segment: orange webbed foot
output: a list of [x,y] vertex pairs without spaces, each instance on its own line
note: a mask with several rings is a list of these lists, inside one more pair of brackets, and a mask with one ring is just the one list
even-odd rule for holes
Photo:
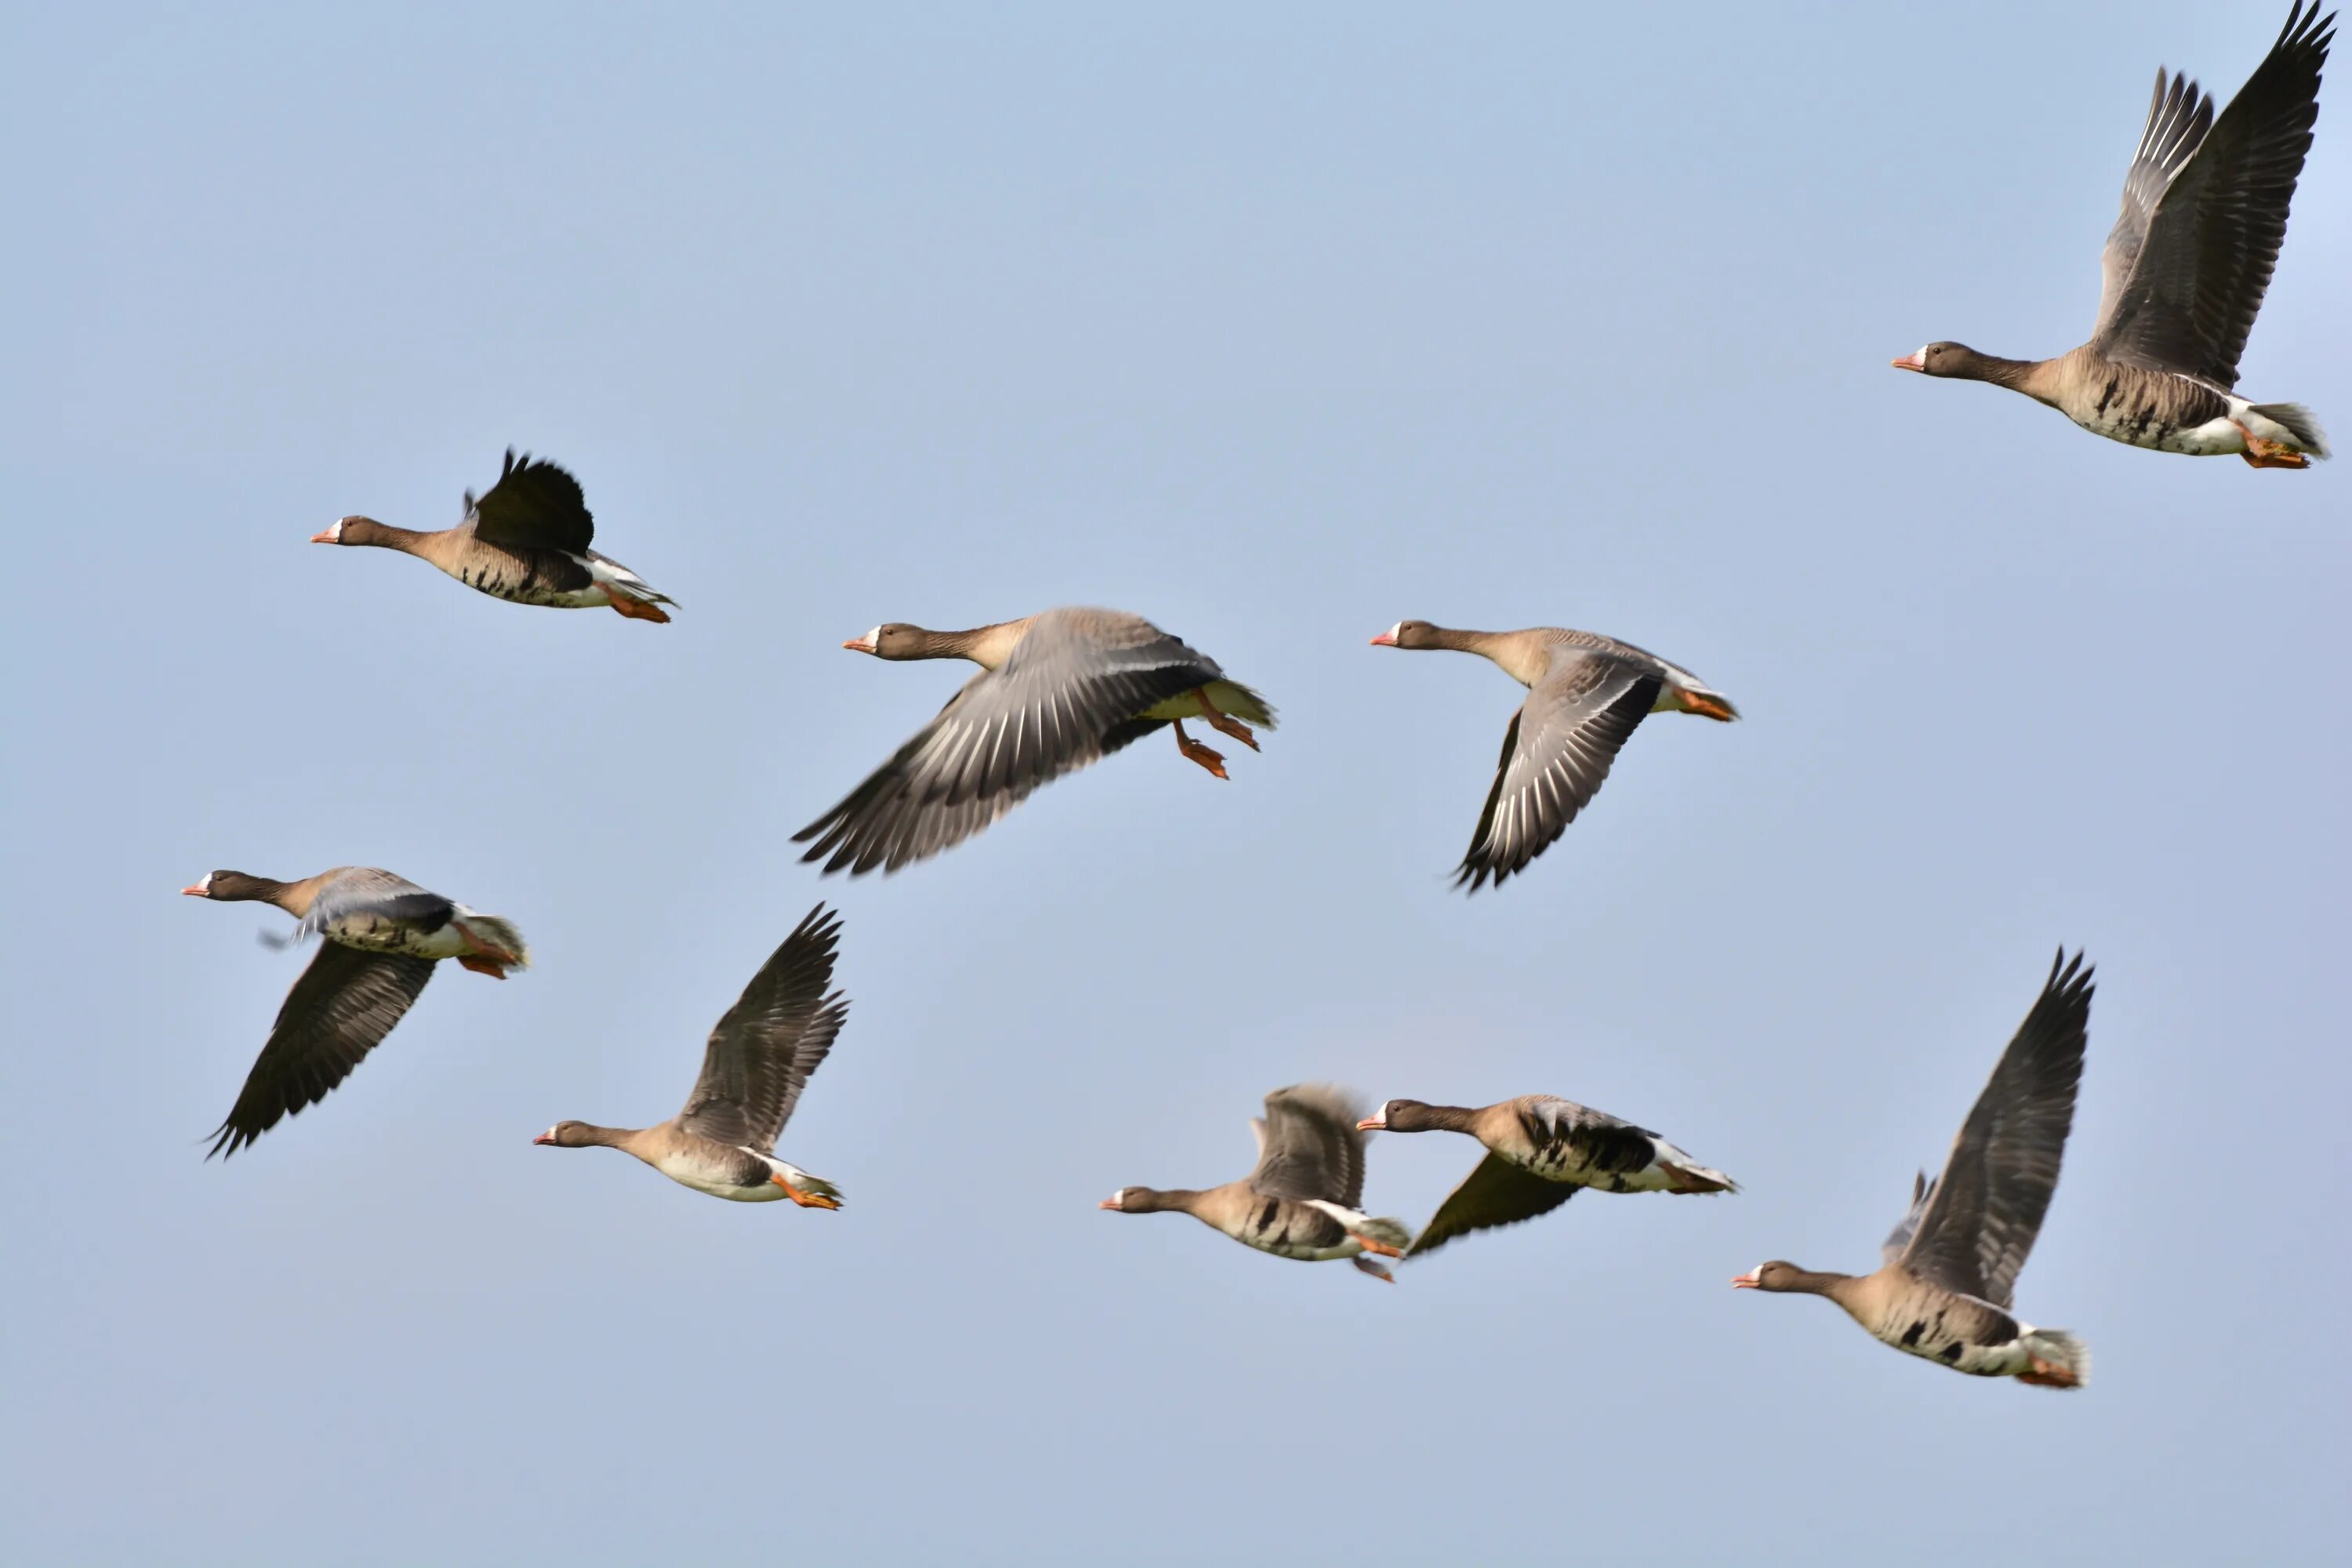
[[1174,723],[1175,736],[1181,753],[1221,780],[1229,779],[1222,754],[1191,739],[1185,732],[1180,721]]
[[501,981],[507,977],[505,970],[496,959],[474,953],[466,953],[458,956],[457,961],[462,968]]
[[1254,732],[1246,724],[1223,712],[1211,702],[1205,688],[1195,689],[1193,696],[1206,720],[1213,729],[1240,742],[1255,752],[1261,749],[1255,740]]
[[656,605],[608,590],[610,606],[624,617],[648,621],[659,624],[667,624],[671,617]]
[[1402,1258],[1402,1249],[1352,1231],[1349,1236],[1359,1242],[1365,1253],[1389,1258]]
[[824,1194],[803,1191],[793,1186],[782,1173],[772,1174],[772,1183],[782,1188],[788,1198],[799,1206],[837,1210],[842,1206],[837,1199]]

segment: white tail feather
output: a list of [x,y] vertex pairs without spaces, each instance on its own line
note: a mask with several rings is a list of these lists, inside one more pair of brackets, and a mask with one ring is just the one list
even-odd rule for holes
[[467,911],[460,917],[461,924],[477,941],[512,954],[513,967],[529,968],[529,949],[520,931],[505,918]]
[[2289,431],[2299,447],[2314,458],[2327,459],[2331,455],[2324,432],[2311,411],[2297,403],[2250,405],[2251,412],[2270,420]]

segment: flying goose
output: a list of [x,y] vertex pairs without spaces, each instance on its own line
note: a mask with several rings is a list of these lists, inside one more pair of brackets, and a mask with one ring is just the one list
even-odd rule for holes
[[1826,1296],[1880,1342],[1975,1376],[2014,1376],[2023,1383],[2065,1388],[2083,1386],[2089,1373],[2089,1349],[2070,1332],[2034,1327],[2011,1315],[2012,1284],[2035,1240],[2057,1182],[2083,1068],[2093,975],[2079,952],[2068,962],[2062,949],[2044,990],[2007,1048],[1957,1136],[1946,1165],[1935,1181],[1916,1176],[1910,1209],[1885,1243],[1883,1267],[1868,1276],[1809,1271],[1785,1261],[1769,1261],[1732,1280],[1735,1287]]
[[1360,1210],[1367,1137],[1356,1127],[1361,1106],[1345,1091],[1328,1084],[1306,1084],[1276,1090],[1265,1097],[1265,1116],[1250,1122],[1260,1150],[1258,1162],[1248,1176],[1205,1191],[1125,1186],[1097,1206],[1129,1213],[1183,1212],[1251,1247],[1286,1258],[1315,1261],[1349,1258],[1360,1271],[1392,1283],[1391,1272],[1361,1254],[1399,1257],[1412,1242],[1412,1233],[1396,1219],[1370,1217]]
[[1891,363],[1899,369],[2000,384],[2056,408],[2086,430],[2128,445],[2191,455],[2240,454],[2251,466],[2300,468],[2330,454],[2324,434],[2310,411],[2294,403],[2253,404],[2234,394],[2240,358],[2273,271],[2317,112],[2316,97],[2336,18],[2297,1],[2270,53],[2218,118],[2211,100],[2185,76],[2158,69],[2151,106],[2103,256],[2104,289],[2091,341],[2053,360],[2021,361],[1985,355],[1957,342],[1938,342]]
[[674,603],[633,572],[593,549],[593,523],[580,485],[569,472],[550,461],[520,458],[509,447],[499,481],[478,500],[467,490],[465,519],[452,529],[418,532],[358,515],[342,517],[311,538],[311,542],[389,548],[418,557],[484,595],[520,604],[567,608],[609,606],[625,617],[666,624],[671,617],[658,606]]
[[1455,630],[1410,619],[1370,639],[1372,646],[1411,649],[1450,649],[1485,656],[1530,691],[1506,731],[1497,773],[1454,885],[1474,891],[1520,872],[1557,838],[1599,790],[1620,747],[1647,713],[1664,711],[1687,712],[1727,722],[1738,717],[1730,700],[1685,670],[1634,646],[1596,634],[1553,626],[1499,633]]
[[290,943],[314,934],[323,939],[319,952],[283,1002],[270,1034],[206,1156],[232,1156],[287,1116],[297,1114],[335,1089],[402,1018],[430,979],[436,961],[453,958],[466,969],[503,980],[507,968],[528,967],[528,949],[516,927],[500,917],[484,915],[378,868],[341,867],[288,883],[222,868],[180,891],[217,901],[261,901],[277,905],[299,921]]
[[622,1149],[680,1184],[721,1198],[746,1203],[788,1199],[803,1207],[839,1209],[841,1189],[773,1155],[777,1139],[812,1074],[825,1058],[847,1015],[848,1000],[831,986],[840,919],[820,903],[772,954],[709,1036],[701,1074],[679,1115],[645,1130],[606,1127],[573,1121],[560,1121],[533,1139],[534,1144],[564,1147],[604,1146]]
[[1108,609],[1062,608],[964,631],[939,632],[904,624],[884,624],[842,646],[887,660],[966,658],[982,667],[934,719],[830,811],[793,837],[793,842],[814,842],[802,859],[825,860],[824,872],[892,870],[937,854],[984,828],[1042,784],[1079,769],[1165,725],[1172,725],[1179,752],[1223,780],[1223,756],[1189,737],[1182,725],[1193,718],[1257,751],[1250,723],[1274,728],[1273,712],[1256,692],[1225,678],[1216,662],[1139,616]]
[[1552,1211],[1585,1187],[1613,1193],[1706,1194],[1738,1190],[1729,1176],[1704,1166],[1655,1133],[1557,1096],[1526,1095],[1474,1110],[1393,1099],[1357,1124],[1360,1130],[1415,1132],[1435,1130],[1465,1133],[1480,1141],[1489,1152],[1445,1200],[1410,1249],[1409,1257],[1425,1256],[1458,1235],[1521,1222]]

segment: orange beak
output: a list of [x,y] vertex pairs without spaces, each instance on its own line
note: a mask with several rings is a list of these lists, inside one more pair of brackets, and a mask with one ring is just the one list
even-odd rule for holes
[[533,1145],[545,1145],[552,1143],[552,1140],[546,1132],[533,1136],[532,1142]]
[[1921,373],[1925,373],[1924,353],[1916,352],[1911,354],[1890,361],[1891,367]]
[[865,637],[861,637],[845,641],[841,646],[845,649],[870,654],[877,652],[876,644]]
[[1395,637],[1391,632],[1384,632],[1370,639],[1370,646],[1378,647],[1397,647]]
[[184,896],[209,897],[208,890],[201,885],[191,885],[179,890]]
[[1375,1131],[1385,1130],[1386,1126],[1384,1120],[1379,1117],[1366,1117],[1357,1123],[1357,1131]]
[[1105,1199],[1098,1202],[1097,1205],[1098,1209],[1117,1211],[1121,1207],[1116,1199]]
[[336,543],[340,542],[331,530],[320,531],[311,536],[308,542],[315,543]]
[[1734,1277],[1731,1282],[1735,1288],[1756,1289],[1759,1283],[1757,1273],[1751,1272],[1741,1276]]

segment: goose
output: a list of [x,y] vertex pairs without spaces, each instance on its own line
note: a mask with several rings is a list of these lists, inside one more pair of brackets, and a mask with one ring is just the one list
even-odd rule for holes
[[1265,1117],[1251,1119],[1260,1154],[1255,1169],[1242,1179],[1206,1190],[1123,1187],[1097,1207],[1126,1214],[1184,1212],[1245,1246],[1283,1258],[1313,1262],[1348,1258],[1365,1274],[1393,1283],[1391,1272],[1362,1255],[1399,1258],[1412,1243],[1412,1233],[1397,1219],[1369,1216],[1360,1208],[1367,1137],[1357,1126],[1362,1107],[1346,1091],[1329,1084],[1303,1084],[1276,1090],[1265,1097]]
[[310,538],[313,543],[383,547],[414,555],[481,593],[518,604],[568,608],[608,606],[625,617],[664,624],[671,618],[659,605],[675,604],[624,565],[590,548],[594,525],[580,485],[569,472],[553,463],[518,457],[509,447],[498,482],[478,500],[467,490],[464,521],[451,529],[422,532],[394,527],[361,515],[344,516]]
[[1489,1152],[1445,1200],[1409,1250],[1412,1257],[1425,1256],[1458,1235],[1517,1223],[1551,1212],[1583,1188],[1616,1193],[1709,1194],[1738,1190],[1725,1173],[1706,1167],[1654,1132],[1559,1097],[1536,1093],[1471,1110],[1392,1098],[1358,1124],[1360,1130],[1412,1132],[1444,1131],[1469,1134]]
[[1251,725],[1275,728],[1273,711],[1257,693],[1226,678],[1216,662],[1139,616],[1100,608],[1056,608],[1016,620],[943,633],[899,623],[883,624],[841,646],[887,661],[963,658],[982,667],[931,721],[833,808],[793,837],[795,843],[814,842],[801,858],[859,877],[880,867],[889,872],[940,853],[986,827],[1035,789],[1170,724],[1180,753],[1220,779],[1228,778],[1223,755],[1188,736],[1183,721],[1195,719],[1257,751]]
[[528,967],[528,947],[511,921],[468,909],[380,868],[340,867],[290,883],[219,868],[181,892],[218,901],[260,901],[276,905],[299,921],[292,938],[268,940],[284,946],[315,934],[323,940],[318,953],[289,992],[236,1100],[205,1156],[231,1157],[286,1117],[298,1114],[338,1086],[405,1015],[442,959],[454,959],[466,969],[502,980],[508,969]]
[[1530,691],[1507,730],[1496,776],[1454,885],[1475,892],[1490,880],[1497,887],[1553,844],[1599,790],[1620,747],[1650,712],[1685,712],[1728,723],[1739,717],[1730,700],[1687,671],[1633,645],[1597,634],[1553,626],[1499,633],[1455,630],[1409,619],[1370,639],[1373,647],[1465,651],[1487,658]]
[[2298,0],[2267,57],[2220,115],[2192,80],[2158,68],[2145,129],[2125,182],[2120,214],[2105,245],[2102,297],[2090,342],[2052,360],[2019,361],[1984,354],[1958,342],[1937,341],[1892,363],[1897,369],[2003,385],[2057,409],[2088,431],[2128,445],[2196,456],[2238,454],[2254,468],[2302,468],[2330,455],[2324,433],[2309,410],[2292,403],[2253,404],[2235,393],[2240,358],[2271,279],[2317,113],[2316,97],[2336,18]]
[[709,1035],[701,1072],[683,1110],[672,1120],[644,1129],[610,1128],[576,1121],[561,1121],[533,1139],[535,1146],[620,1148],[683,1186],[720,1198],[747,1203],[788,1199],[799,1206],[832,1210],[842,1206],[840,1188],[774,1155],[775,1144],[811,1075],[825,1058],[848,1013],[847,998],[830,988],[841,921],[821,903],[808,914],[761,966]]
[[1826,1296],[1877,1340],[1910,1354],[1977,1376],[2012,1376],[2028,1384],[2076,1388],[2088,1381],[2088,1347],[2074,1334],[2028,1324],[2012,1314],[2013,1283],[2036,1239],[2058,1179],[2084,1061],[2094,974],[2079,952],[2069,962],[2062,949],[2041,995],[2009,1046],[1958,1132],[1943,1170],[1934,1181],[1916,1175],[1909,1210],[1884,1244],[1882,1268],[1867,1276],[1811,1271],[1783,1260],[1767,1262],[1731,1281],[1736,1288]]

